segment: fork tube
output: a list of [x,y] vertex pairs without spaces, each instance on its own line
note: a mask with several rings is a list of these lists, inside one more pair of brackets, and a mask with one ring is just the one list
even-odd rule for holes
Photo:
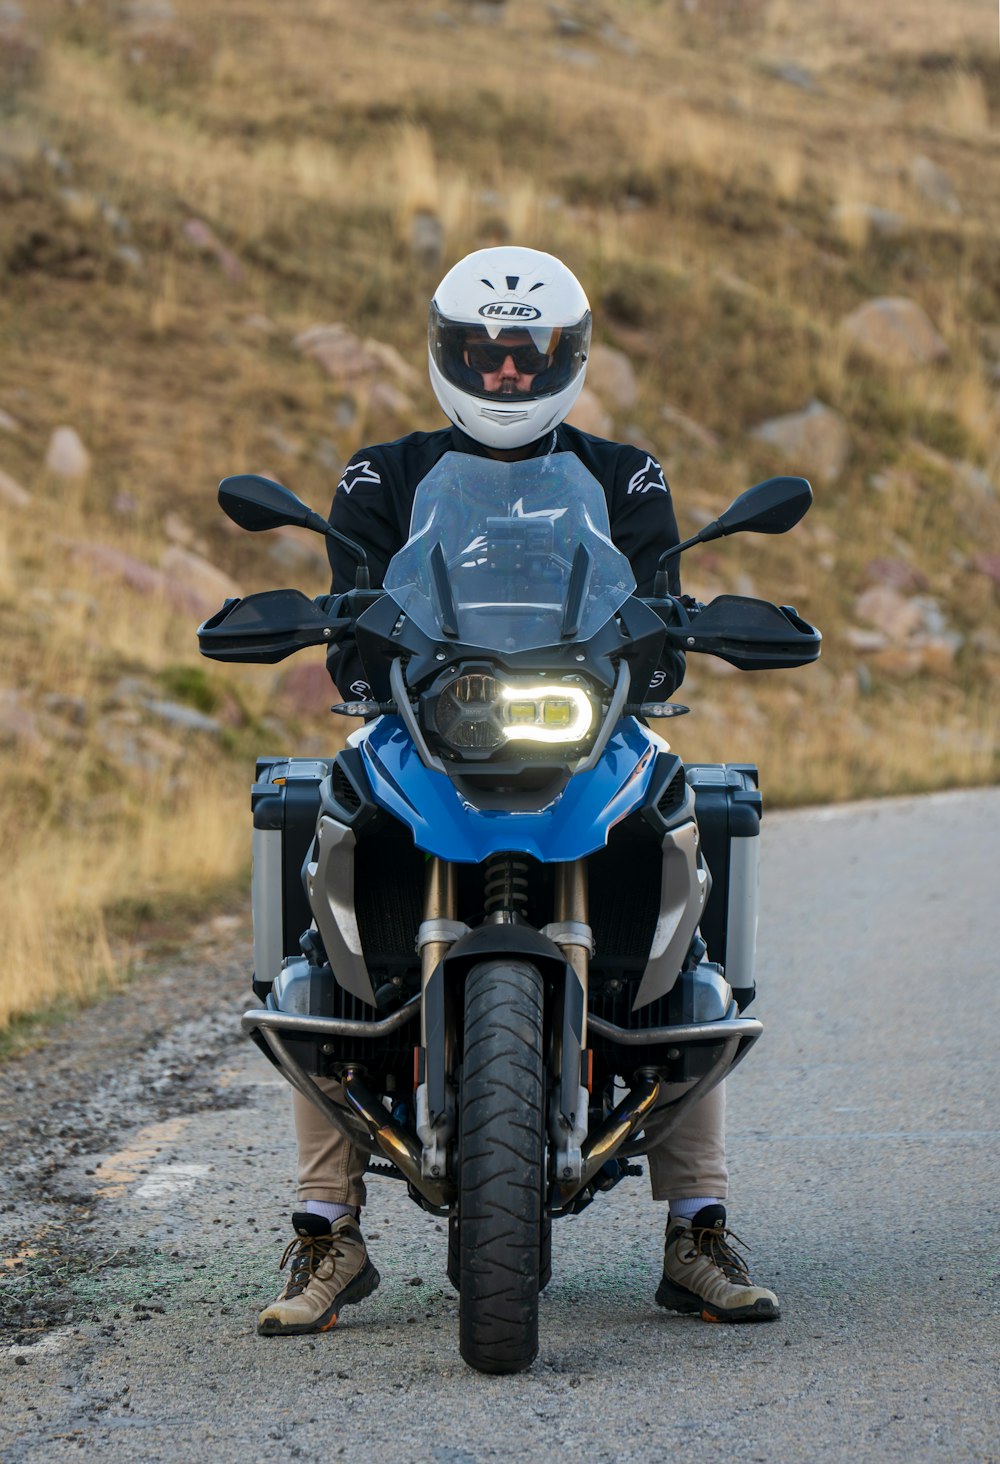
[[[586,865],[582,859],[557,865],[555,872],[554,911],[556,924],[573,923],[589,927],[589,913]],[[583,991],[583,1023],[580,1046],[587,1046],[587,1010],[589,990],[589,951],[587,946],[564,941],[560,944],[567,960],[579,977]]]
[[[426,876],[424,906],[424,921],[444,920],[454,921],[456,917],[456,866],[433,856],[428,862]],[[423,946],[421,954],[421,992],[423,997],[432,973],[449,948],[448,942],[430,941]],[[426,1007],[423,1001],[421,1007],[421,1045],[426,1048]]]

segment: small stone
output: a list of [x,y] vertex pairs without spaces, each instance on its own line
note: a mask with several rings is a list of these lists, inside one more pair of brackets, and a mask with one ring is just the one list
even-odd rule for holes
[[840,204],[832,210],[831,220],[837,229],[849,239],[871,235],[878,238],[892,239],[897,238],[904,232],[906,220],[898,212],[862,202]]
[[10,507],[21,508],[29,506],[32,501],[32,495],[13,478],[4,471],[0,469],[0,501]]
[[129,23],[134,25],[160,23],[168,23],[176,19],[176,12],[171,0],[130,0],[122,8],[122,17]]
[[0,407],[0,430],[8,433],[12,435],[19,433],[21,429],[20,423],[10,414]]
[[97,219],[99,212],[98,199],[78,189],[64,188],[57,191],[57,197],[64,215],[70,222],[83,226],[89,225]]
[[189,218],[182,226],[183,237],[201,252],[213,255],[227,275],[236,282],[242,282],[244,275],[243,268],[236,256],[224,246],[210,226],[203,220],[196,218]]
[[131,232],[131,227],[127,219],[117,207],[102,198],[98,203],[99,214],[104,223],[120,238],[126,238]]
[[45,461],[45,465],[49,472],[64,478],[83,478],[90,472],[91,458],[80,437],[74,428],[67,426],[60,426],[55,429],[50,440]]
[[856,627],[848,627],[843,637],[851,648],[861,653],[871,653],[883,650],[889,645],[887,638],[881,631]]
[[579,37],[586,35],[588,28],[581,19],[566,12],[555,6],[550,5],[549,10],[556,32],[562,36]]
[[192,549],[197,541],[197,537],[193,528],[175,512],[171,511],[166,516],[164,520],[164,532],[171,541]]
[[445,237],[443,225],[438,215],[427,210],[418,210],[411,219],[409,231],[409,245],[410,251],[419,267],[426,270],[436,271],[440,269],[444,254]]
[[590,69],[597,66],[599,59],[597,55],[581,46],[567,45],[555,45],[552,53],[556,60],[581,69]]
[[915,188],[925,199],[953,215],[959,215],[962,210],[951,179],[946,170],[925,156],[917,156],[912,161],[910,167],[910,178]]
[[770,65],[766,68],[772,76],[806,92],[816,93],[820,90],[813,72],[800,64],[789,62],[778,62]]
[[138,275],[143,271],[145,263],[144,258],[140,250],[130,245],[120,245],[114,251],[113,257],[122,265],[128,273]]
[[218,720],[183,704],[165,700],[151,700],[146,703],[148,711],[173,727],[186,731],[204,732],[216,736],[222,732],[222,725]]

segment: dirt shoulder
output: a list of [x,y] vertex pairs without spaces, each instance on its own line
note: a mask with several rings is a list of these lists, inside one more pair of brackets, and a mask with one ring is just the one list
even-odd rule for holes
[[181,1115],[238,1105],[242,1095],[218,1084],[219,1067],[244,1043],[237,1016],[253,999],[249,986],[251,933],[248,919],[224,914],[194,931],[188,944],[171,956],[146,959],[126,986],[91,1007],[66,1014],[39,1033],[36,1046],[0,1064],[0,1145],[5,1157],[5,1196],[0,1212],[0,1279],[7,1268],[7,1283],[0,1285],[0,1332],[45,1328],[74,1318],[73,1290],[64,1283],[68,1267],[79,1270],[90,1250],[90,1229],[96,1225],[93,1190],[79,1187],[79,1158],[108,1151],[122,1134]]

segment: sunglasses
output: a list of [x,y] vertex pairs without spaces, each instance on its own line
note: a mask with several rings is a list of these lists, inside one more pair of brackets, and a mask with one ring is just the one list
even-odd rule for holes
[[515,345],[484,343],[473,343],[465,346],[468,365],[479,374],[489,374],[499,370],[510,356],[518,373],[535,374],[546,368],[550,362],[548,354],[540,351],[531,343]]

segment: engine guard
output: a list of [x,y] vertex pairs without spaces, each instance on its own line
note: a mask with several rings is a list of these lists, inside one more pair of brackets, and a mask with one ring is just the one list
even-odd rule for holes
[[[455,1184],[422,1175],[420,1143],[389,1116],[377,1097],[369,1092],[356,1072],[346,1072],[343,1082],[349,1109],[333,1103],[289,1052],[281,1035],[352,1035],[378,1038],[396,1030],[418,1014],[421,998],[415,997],[386,1019],[372,1023],[286,1014],[258,1008],[245,1012],[240,1024],[294,1088],[307,1098],[352,1145],[371,1155],[380,1155],[390,1160],[431,1209],[445,1212],[455,1199]],[[758,1019],[740,1018],[636,1031],[622,1028],[590,1015],[589,1028],[604,1039],[630,1049],[667,1044],[678,1049],[688,1044],[722,1044],[722,1049],[713,1065],[676,1099],[665,1105],[657,1104],[664,1077],[658,1070],[639,1070],[639,1083],[583,1143],[580,1178],[556,1189],[557,1214],[576,1209],[580,1192],[592,1184],[603,1165],[617,1156],[627,1157],[646,1152],[649,1144],[640,1130],[655,1108],[659,1115],[657,1145],[671,1132],[690,1108],[732,1071],[762,1034],[763,1026]]]
[[615,1157],[630,1157],[647,1152],[649,1145],[641,1129],[655,1109],[658,1116],[656,1144],[668,1136],[691,1107],[730,1073],[764,1031],[758,1019],[740,1018],[638,1031],[624,1029],[590,1015],[589,1030],[628,1048],[666,1044],[679,1048],[693,1044],[722,1044],[722,1049],[715,1061],[683,1094],[665,1105],[657,1101],[665,1079],[660,1069],[638,1069],[638,1082],[618,1107],[587,1138],[582,1148],[583,1163],[579,1180],[557,1186],[558,1198],[564,1208],[552,1214],[576,1212],[583,1192],[591,1188],[602,1167]]
[[454,1185],[421,1175],[421,1145],[388,1114],[377,1097],[369,1091],[356,1071],[347,1071],[342,1081],[349,1108],[334,1103],[294,1058],[283,1041],[283,1036],[360,1036],[372,1038],[388,1035],[419,1014],[420,997],[414,997],[396,1012],[381,1021],[369,1022],[296,1015],[260,1009],[247,1010],[240,1022],[243,1029],[296,1090],[314,1104],[332,1126],[362,1152],[388,1158],[433,1212],[446,1213],[454,1198]]

